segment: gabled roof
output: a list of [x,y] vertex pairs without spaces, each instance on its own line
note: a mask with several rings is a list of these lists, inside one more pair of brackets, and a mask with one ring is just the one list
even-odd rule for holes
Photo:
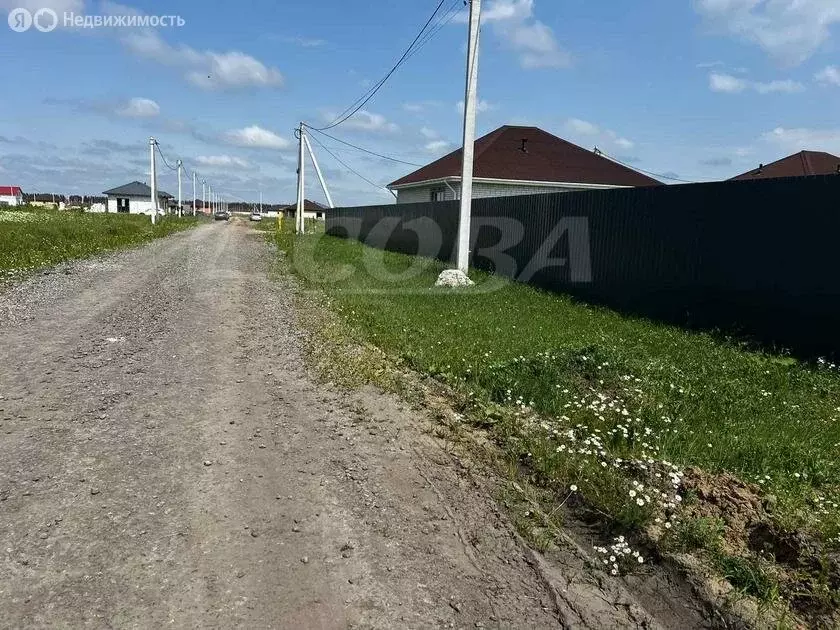
[[22,189],[18,186],[0,186],[0,196],[16,196],[22,194]]
[[766,165],[762,165],[758,168],[736,176],[731,180],[747,180],[834,174],[840,173],[840,157],[824,152],[803,151]]
[[[506,125],[475,141],[474,177],[486,179],[515,180],[534,182],[572,183],[626,186],[661,186],[661,182],[553,135],[538,128]],[[412,184],[461,176],[463,150],[459,149],[388,185],[395,188]]]
[[[108,190],[101,194],[112,196],[140,196],[151,197],[151,188],[145,183],[137,181],[130,182],[131,183]],[[165,198],[173,198],[171,194],[158,189],[158,196]]]
[[[304,199],[304,212],[321,212],[327,210],[326,207],[316,202],[312,201],[308,199]],[[295,211],[296,213],[297,207],[296,202],[286,206],[281,210],[286,211]]]

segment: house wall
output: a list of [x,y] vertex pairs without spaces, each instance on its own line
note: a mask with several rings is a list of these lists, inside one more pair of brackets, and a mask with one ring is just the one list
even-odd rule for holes
[[[141,196],[128,196],[129,202],[129,210],[130,214],[150,214],[154,211],[149,197]],[[117,212],[117,197],[109,197],[107,203],[108,212]],[[159,208],[164,209],[167,207],[167,200],[164,198],[159,198]]]
[[10,195],[4,195],[0,197],[0,205],[17,206],[22,204],[22,198],[18,196]]
[[[585,189],[585,187],[565,186],[552,186],[515,185],[509,184],[476,182],[473,186],[473,198],[485,198],[554,193],[559,192],[566,192]],[[460,197],[460,183],[456,182],[449,185],[458,193],[457,198],[446,184],[413,187],[399,190],[397,203],[418,203],[431,201],[432,190],[439,190],[443,187],[445,201],[453,200]]]

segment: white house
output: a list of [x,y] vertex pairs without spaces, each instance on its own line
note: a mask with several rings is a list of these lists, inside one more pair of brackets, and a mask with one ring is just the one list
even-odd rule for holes
[[[318,203],[304,198],[304,205],[303,209],[304,219],[310,219],[325,220],[326,207]],[[297,210],[297,203],[286,206],[282,211],[284,216],[290,218],[295,217]]]
[[23,196],[22,189],[18,186],[0,186],[0,206],[18,206],[23,204]]
[[[662,185],[659,181],[535,127],[509,126],[505,125],[475,141],[473,198],[510,196],[585,190]],[[432,202],[460,199],[462,153],[460,149],[390,184],[388,188],[397,193],[397,203]]]
[[[151,200],[151,189],[147,184],[137,181],[103,192],[107,197],[107,212],[138,214],[150,214],[154,211]],[[159,213],[165,213],[172,195],[158,189],[158,200],[157,209]]]

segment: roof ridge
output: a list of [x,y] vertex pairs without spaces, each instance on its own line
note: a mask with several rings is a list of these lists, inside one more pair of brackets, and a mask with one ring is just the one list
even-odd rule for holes
[[803,170],[806,175],[813,175],[814,171],[807,151],[803,150],[801,153],[801,158],[803,166]]

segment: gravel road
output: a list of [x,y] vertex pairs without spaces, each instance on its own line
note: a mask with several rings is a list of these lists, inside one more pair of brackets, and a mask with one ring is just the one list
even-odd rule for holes
[[[370,390],[349,394],[325,389],[304,370],[288,281],[270,279],[267,272],[273,253],[256,232],[240,224],[207,225],[136,249],[60,267],[0,293],[0,628],[146,628],[155,626],[217,628],[539,628],[568,626],[552,592],[492,501],[458,462],[427,437],[414,413],[396,399]],[[623,604],[602,617],[600,627],[641,627]],[[586,620],[583,595],[574,613]]]

